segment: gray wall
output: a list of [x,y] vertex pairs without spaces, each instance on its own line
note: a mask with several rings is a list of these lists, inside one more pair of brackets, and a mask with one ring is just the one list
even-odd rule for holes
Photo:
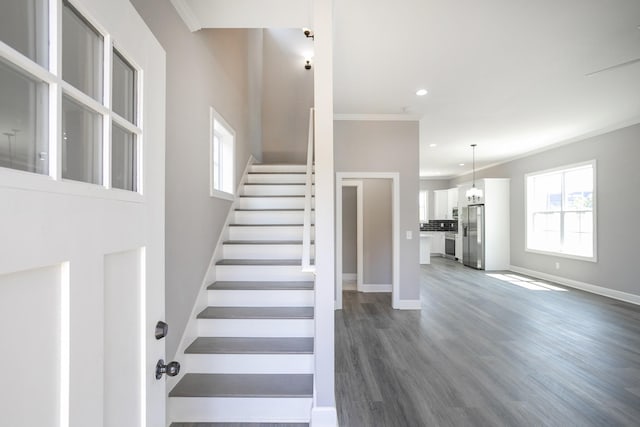
[[313,106],[313,70],[304,70],[304,60],[296,42],[307,42],[301,30],[297,29],[265,29],[263,35],[263,68],[262,139],[263,160],[267,163],[306,163],[309,109]]
[[[334,156],[336,172],[399,172],[400,179],[400,300],[419,300],[419,235],[418,212],[419,172],[418,122],[368,121],[335,121],[334,126]],[[405,237],[406,231],[413,231],[413,239],[408,241]]]
[[251,153],[248,130],[248,34],[246,30],[203,30],[191,34],[168,0],[132,0],[133,4],[164,48],[167,56],[166,179],[166,321],[170,324],[171,332],[167,338],[167,356],[174,354],[194,304],[230,206],[230,201],[209,197],[209,107],[213,106],[236,131],[236,177],[240,177]]
[[393,240],[392,217],[392,179],[363,179],[363,284],[391,284],[393,272]]
[[343,274],[353,274],[357,273],[357,191],[356,187],[343,187],[342,192],[342,240]]
[[429,220],[439,219],[435,217],[435,196],[434,191],[439,190],[453,188],[450,185],[450,181],[445,179],[420,179],[420,189],[421,191],[425,190],[429,192],[428,195],[428,216]]
[[[637,196],[640,183],[638,164],[640,157],[640,124],[549,150],[475,173],[477,178],[494,177],[511,177],[510,201],[511,219],[511,261],[512,265],[624,292],[640,295],[637,264],[637,246],[640,239],[637,216],[640,211],[640,200]],[[597,234],[598,263],[525,252],[525,174],[594,159],[596,160]],[[451,181],[451,185],[470,181],[471,177],[467,175]],[[560,262],[560,270],[555,269],[555,262]]]

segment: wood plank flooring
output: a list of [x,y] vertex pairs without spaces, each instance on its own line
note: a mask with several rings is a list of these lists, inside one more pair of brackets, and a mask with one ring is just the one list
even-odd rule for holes
[[521,275],[493,277],[445,259],[432,259],[432,264],[421,266],[422,311],[395,311],[391,309],[391,294],[343,293],[343,311],[336,311],[336,394],[340,427],[377,426],[640,426],[640,307],[556,285],[556,289]]

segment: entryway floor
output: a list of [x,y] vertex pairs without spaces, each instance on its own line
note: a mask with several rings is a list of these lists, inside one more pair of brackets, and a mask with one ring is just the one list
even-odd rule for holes
[[391,294],[370,294],[343,292],[343,310],[336,312],[336,394],[340,427],[381,426],[637,426],[640,419],[640,307],[508,272],[497,274],[473,270],[451,260],[432,258],[432,264],[421,266],[422,311],[399,311],[391,309]]

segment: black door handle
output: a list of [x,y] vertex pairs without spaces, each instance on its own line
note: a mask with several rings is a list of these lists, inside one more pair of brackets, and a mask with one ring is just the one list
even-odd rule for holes
[[156,379],[161,379],[162,375],[165,374],[168,376],[176,376],[180,371],[180,365],[178,361],[173,361],[165,365],[164,360],[160,359],[157,364],[155,374]]

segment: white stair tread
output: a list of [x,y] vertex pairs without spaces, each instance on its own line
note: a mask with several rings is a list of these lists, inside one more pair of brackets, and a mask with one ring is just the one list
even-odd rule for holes
[[303,224],[229,224],[230,227],[303,227]]
[[232,337],[226,338],[222,337],[199,337],[186,349],[185,353],[192,354],[313,354],[313,338],[302,337],[288,338],[256,337]]
[[313,319],[314,311],[313,307],[207,307],[197,315],[197,319]]
[[217,262],[216,265],[228,266],[235,265],[242,265],[246,266],[250,265],[263,266],[297,266],[301,265],[301,259],[224,259]]
[[[240,195],[239,198],[303,198],[306,196],[302,195]],[[311,199],[312,198],[316,197],[313,195],[311,195]]]
[[302,171],[287,171],[283,170],[281,171],[251,171],[247,173],[250,175],[288,175],[292,174],[301,175],[306,175],[306,172]]
[[[305,208],[275,208],[253,209],[242,209],[238,208],[234,210],[237,212],[304,212]],[[272,196],[275,197],[297,197],[295,196]],[[266,197],[264,196],[247,196],[250,197]],[[311,212],[313,212],[316,210],[312,207]]]
[[302,282],[299,281],[295,282],[271,281],[217,281],[208,286],[207,290],[312,290],[314,287],[314,282],[310,281]]
[[234,423],[219,423],[197,422],[193,423],[187,422],[175,422],[170,425],[170,427],[309,427],[309,423]]
[[313,374],[195,374],[187,373],[169,393],[169,397],[238,397],[261,398],[307,398],[312,397],[313,387]]
[[[223,244],[228,245],[300,245],[304,243],[300,240],[228,240],[223,242]],[[312,241],[309,243],[314,244],[314,242]]]

